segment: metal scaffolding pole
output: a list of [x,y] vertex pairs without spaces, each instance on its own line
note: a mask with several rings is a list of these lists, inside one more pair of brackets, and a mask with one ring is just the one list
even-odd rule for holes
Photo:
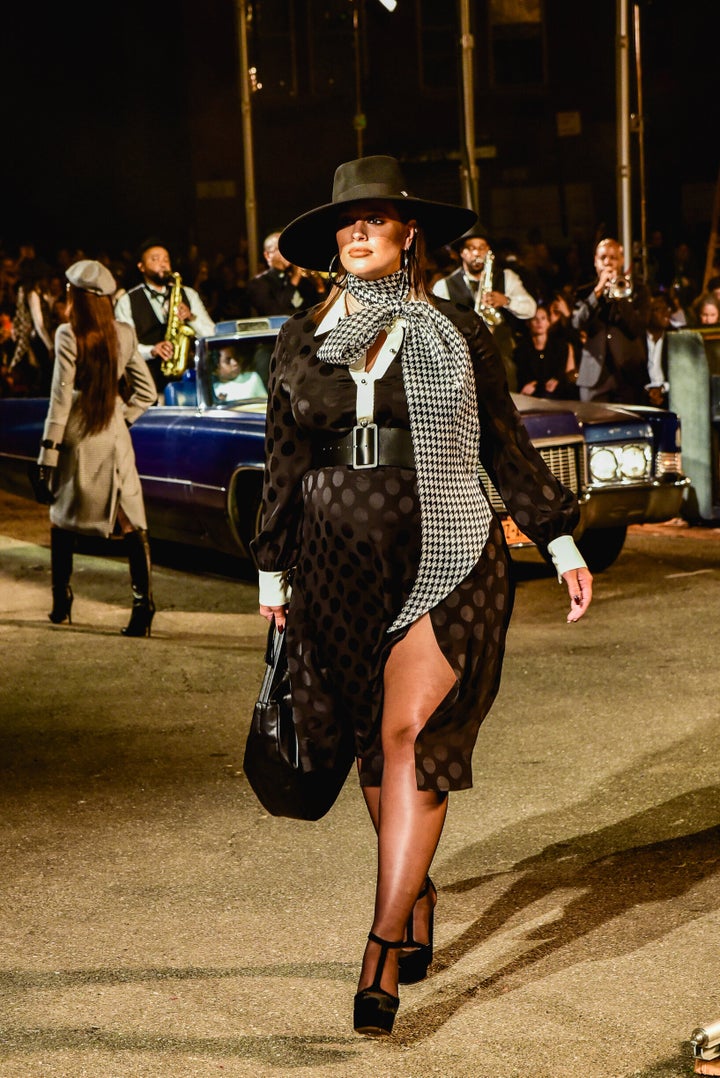
[[479,213],[479,178],[476,157],[473,65],[474,38],[471,32],[469,0],[459,0],[462,90],[463,144],[462,190],[465,205]]
[[647,282],[648,270],[646,182],[645,159],[643,84],[641,45],[641,29],[639,4],[634,2],[634,32],[637,96],[637,110],[635,124],[638,142],[638,171],[640,194],[640,255],[642,280]]
[[362,64],[361,10],[361,0],[353,0],[353,9],[352,16],[355,86],[355,112],[353,120],[354,129],[356,133],[356,151],[358,159],[364,157],[364,132],[366,125],[366,117],[363,111],[362,100],[362,87],[363,83]]
[[246,222],[248,249],[248,276],[255,276],[258,268],[258,243],[257,210],[255,190],[254,163],[250,78],[247,41],[247,0],[237,0],[237,24],[239,63],[239,74],[242,127]]
[[630,137],[629,66],[628,10],[628,0],[617,0],[616,59],[616,102],[618,237],[624,249],[626,269],[632,257],[631,190]]

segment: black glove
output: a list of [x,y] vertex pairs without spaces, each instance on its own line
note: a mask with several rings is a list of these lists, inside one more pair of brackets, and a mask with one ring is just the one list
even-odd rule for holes
[[36,500],[40,505],[52,505],[55,500],[55,491],[57,468],[45,465],[39,465],[31,469],[30,473],[30,477]]

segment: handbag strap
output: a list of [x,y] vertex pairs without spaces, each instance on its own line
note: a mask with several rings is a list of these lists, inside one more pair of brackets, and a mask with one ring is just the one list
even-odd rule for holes
[[259,703],[266,704],[271,701],[273,690],[285,674],[287,667],[285,640],[285,633],[278,633],[274,619],[269,628],[265,656],[266,668],[258,698]]

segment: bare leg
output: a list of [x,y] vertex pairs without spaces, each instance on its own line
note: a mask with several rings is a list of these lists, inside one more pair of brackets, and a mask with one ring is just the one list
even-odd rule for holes
[[[417,898],[413,907],[412,916],[412,933],[415,944],[430,944],[430,919],[437,900],[437,893],[433,887],[425,888],[428,876],[423,882],[421,890],[425,890],[425,894]],[[379,833],[380,805],[380,786],[363,786],[361,788],[370,817],[376,832]],[[399,957],[409,954],[412,948],[399,951]]]
[[[384,764],[379,796],[371,789],[364,791],[367,805],[378,832],[378,875],[373,933],[389,941],[403,939],[407,922],[426,877],[441,835],[447,808],[447,797],[431,791],[419,791],[416,784],[414,741],[425,722],[455,684],[455,676],[436,642],[428,614],[414,624],[403,639],[393,648],[385,669],[382,732]],[[358,987],[365,988],[372,982],[379,954],[379,945],[368,942]],[[382,988],[396,996],[398,950],[389,952],[381,982]]]

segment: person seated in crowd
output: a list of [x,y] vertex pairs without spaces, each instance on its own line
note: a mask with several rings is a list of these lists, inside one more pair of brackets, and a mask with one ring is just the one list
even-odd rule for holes
[[720,275],[713,275],[708,280],[704,290],[705,292],[714,294],[716,298],[720,302]]
[[703,293],[695,302],[692,307],[693,319],[693,325],[700,327],[714,325],[720,323],[720,302],[713,293]]
[[674,329],[686,328],[688,322],[687,313],[681,304],[678,289],[674,286],[670,286],[666,293],[671,311],[670,318],[670,326]]
[[568,337],[551,332],[551,322],[548,307],[540,303],[535,314],[529,321],[529,338],[518,342],[514,354],[514,360],[517,371],[519,392],[529,396],[551,399],[577,399],[578,395],[575,383],[577,372],[572,346]]
[[12,316],[15,345],[11,368],[18,384],[26,385],[28,395],[39,396],[49,396],[52,375],[54,352],[54,341],[51,335],[50,313],[45,294],[52,267],[42,259],[27,256],[18,262],[19,278],[16,307]]
[[213,370],[213,393],[215,401],[230,401],[267,396],[267,391],[262,378],[242,354],[236,345],[229,344],[221,347],[218,351]]
[[575,300],[575,292],[571,286],[566,286],[555,293],[547,308],[550,320],[550,335],[559,337],[569,342],[572,347],[575,367],[579,368],[583,342],[581,333],[572,327],[572,310]]
[[11,317],[6,312],[0,312],[0,397],[18,395],[23,386],[16,386],[15,379],[11,370],[11,364],[15,346],[13,335],[13,325]]
[[668,379],[668,333],[672,331],[671,320],[671,304],[666,293],[658,290],[650,298],[648,307],[645,340],[648,380],[643,391],[643,396],[639,403],[647,404],[666,409],[668,405],[669,384]]

